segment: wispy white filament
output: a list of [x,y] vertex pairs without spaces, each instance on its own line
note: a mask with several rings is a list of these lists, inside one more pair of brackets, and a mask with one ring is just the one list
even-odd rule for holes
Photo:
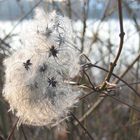
[[53,124],[60,121],[64,117],[66,116],[69,111],[69,108],[73,106],[77,102],[80,91],[78,87],[74,87],[65,82],[65,80],[69,80],[77,75],[79,71],[79,59],[77,49],[72,45],[72,31],[69,19],[58,15],[53,12],[47,20],[40,16],[41,20],[36,20],[29,35],[24,34],[24,38],[27,46],[22,49],[17,51],[12,55],[7,58],[4,62],[5,68],[5,85],[3,91],[3,95],[10,105],[10,109],[19,117],[21,123],[40,126],[44,125]]

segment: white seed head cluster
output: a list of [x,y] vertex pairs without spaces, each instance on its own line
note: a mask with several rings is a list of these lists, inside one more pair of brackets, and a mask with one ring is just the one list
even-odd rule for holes
[[78,52],[75,46],[72,41],[73,35],[71,27],[71,23],[69,19],[65,17],[59,16],[54,12],[46,19],[42,16],[38,15],[35,22],[33,23],[31,31],[27,31],[23,38],[25,39],[26,43],[26,47],[22,48],[23,49],[17,51],[7,58],[6,58],[4,62],[5,68],[5,83],[3,91],[3,95],[10,105],[10,110],[14,113],[19,117],[20,123],[39,126],[47,125],[51,125],[60,122],[68,113],[70,108],[78,101],[78,97],[80,93],[80,89],[78,87],[70,85],[68,81],[75,77],[79,71],[79,61]]

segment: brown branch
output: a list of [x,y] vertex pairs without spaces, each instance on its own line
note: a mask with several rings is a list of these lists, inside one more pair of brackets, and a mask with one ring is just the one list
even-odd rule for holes
[[13,136],[15,129],[19,120],[19,118],[18,118],[15,123],[11,130],[11,131],[7,139],[7,140],[11,140]]
[[72,112],[70,113],[73,118],[78,122],[81,127],[87,134],[91,140],[95,140],[94,139],[87,129],[83,126],[83,125]]
[[[110,74],[112,75],[121,81],[126,85],[139,97],[140,97],[140,94],[131,86],[125,81],[115,74],[113,73]],[[85,66],[89,68],[92,67],[94,67],[102,70],[106,72],[108,72],[110,71],[106,69],[96,65],[90,63],[85,65]],[[100,89],[101,91],[103,90],[101,89]]]
[[102,84],[101,89],[104,89],[106,86],[105,80],[106,81],[110,82],[109,81],[110,79],[114,69],[117,64],[117,62],[119,58],[123,47],[124,35],[125,35],[123,27],[123,21],[122,6],[122,0],[118,0],[118,12],[119,16],[120,30],[120,36],[119,34],[120,38],[120,43],[118,52],[113,62],[110,63],[109,71],[106,77],[105,78],[103,85]]
[[11,48],[11,46],[3,40],[0,38],[0,46],[2,44],[9,48]]
[[68,0],[67,2],[68,8],[68,12],[70,20],[72,17],[72,9],[71,4],[71,0]]
[[24,131],[23,125],[21,125],[21,130],[23,134],[25,140],[29,140],[28,139]]
[[[106,98],[102,97],[98,99],[86,113],[78,120],[82,123],[95,109],[103,102],[103,100]],[[80,124],[78,123],[78,122],[74,124],[76,125]]]
[[[129,85],[136,85],[140,84],[140,81],[135,82],[129,83]],[[127,85],[125,84],[120,84],[122,85],[118,85],[117,88],[123,87]]]
[[[102,103],[105,98],[106,97],[102,97],[96,101],[92,106],[79,120],[79,122],[81,122],[82,123],[95,109]],[[106,92],[101,92],[103,93],[107,96],[108,96],[113,99],[122,104],[131,108],[136,111],[140,113],[140,109],[133,105],[131,105],[117,98],[112,96]],[[88,94],[86,94],[88,95],[84,97],[86,97],[91,94],[93,93],[93,91]],[[75,123],[75,125],[78,125],[78,123]],[[83,99],[82,97],[81,99]]]
[[96,90],[95,89],[95,87],[94,83],[91,82],[93,81],[91,81],[89,76],[88,75],[84,69],[83,72],[87,78],[89,82],[92,87],[92,89]]
[[129,105],[129,104],[117,98],[110,95],[106,92],[103,92],[104,94],[110,97],[116,101],[129,107],[138,112],[140,112],[140,109],[133,105]]
[[[133,66],[140,58],[140,53],[135,59],[128,67],[128,68],[118,77],[123,78]],[[119,81],[119,79],[118,79],[115,81],[116,85]]]
[[41,0],[35,4],[28,13],[23,16],[13,27],[9,33],[3,38],[3,41],[5,41],[12,33],[19,24],[32,12],[43,0]]
[[81,41],[81,54],[83,52],[84,48],[85,35],[87,26],[86,23],[87,17],[88,15],[88,0],[87,1],[85,0],[84,0],[83,11],[83,29]]

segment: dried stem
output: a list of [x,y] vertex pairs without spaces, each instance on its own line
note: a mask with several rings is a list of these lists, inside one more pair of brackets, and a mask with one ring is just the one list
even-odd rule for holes
[[[113,73],[110,74],[112,75],[121,81],[131,89],[136,95],[140,97],[140,94],[131,86],[125,81],[115,74]],[[93,67],[94,67],[102,70],[106,72],[109,72],[109,70],[106,70],[106,69],[96,65],[90,63],[90,65],[89,63],[87,67],[90,67],[88,68]],[[99,90],[102,91],[102,89]]]
[[21,130],[23,134],[25,140],[28,140],[26,134],[25,134],[23,126],[21,124]]
[[91,140],[95,140],[94,139],[88,131],[77,118],[78,117],[74,117],[76,116],[72,113],[71,112],[71,116],[78,122],[81,127],[87,134]]
[[[82,123],[95,109],[103,102],[103,100],[106,98],[103,97],[99,98],[99,100],[98,100],[93,104],[89,110],[87,110],[87,112],[78,120]],[[78,122],[74,124],[76,125],[80,124],[78,123]]]
[[5,41],[12,33],[19,24],[32,12],[43,0],[41,0],[35,4],[28,13],[21,18],[13,27],[9,33],[4,37],[3,41]]
[[11,130],[11,131],[7,139],[7,140],[11,140],[13,136],[15,129],[19,120],[19,118],[18,118],[15,123]]
[[119,34],[120,38],[120,43],[118,52],[113,62],[110,63],[110,66],[109,71],[106,77],[102,86],[101,89],[104,89],[106,86],[106,82],[105,81],[108,81],[108,83],[110,79],[114,69],[117,64],[117,62],[119,58],[123,47],[124,35],[125,35],[123,27],[123,22],[122,7],[122,1],[120,0],[118,0],[118,11],[119,15],[120,29],[120,36]]
[[134,106],[135,105],[130,105],[127,103],[117,98],[110,95],[106,92],[103,92],[104,94],[110,97],[116,101],[127,106],[140,113],[140,109]]
[[81,41],[81,54],[83,52],[84,46],[85,36],[87,25],[86,24],[88,12],[88,4],[88,0],[87,1],[85,0],[84,0],[83,13],[83,29]]
[[[140,53],[135,59],[128,67],[128,68],[118,77],[123,78],[134,65],[140,58]],[[117,83],[119,82],[119,79],[118,79],[114,82]]]
[[71,4],[71,0],[66,1],[69,3],[67,3],[68,7],[68,13],[71,20],[72,17],[72,13]]

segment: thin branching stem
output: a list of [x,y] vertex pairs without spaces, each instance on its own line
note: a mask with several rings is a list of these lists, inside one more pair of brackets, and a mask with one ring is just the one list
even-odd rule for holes
[[108,96],[116,101],[129,107],[138,112],[140,112],[140,109],[134,106],[135,105],[130,105],[127,103],[115,97],[110,95],[106,92],[102,92],[107,96]]
[[[134,60],[127,68],[119,77],[122,78],[125,76],[134,65],[140,58],[140,53]],[[119,82],[119,79],[118,79],[114,82],[117,83]]]
[[[126,85],[139,97],[140,97],[140,94],[130,85],[125,81],[115,74],[113,73],[110,74],[112,75],[121,81]],[[89,63],[87,66],[88,68],[93,67],[100,69],[106,72],[108,72],[110,71],[106,69],[96,65]]]
[[23,134],[25,140],[28,140],[25,132],[24,131],[23,125],[21,125],[21,130]]
[[71,0],[68,0],[67,4],[68,6],[68,13],[71,20],[72,17],[72,13],[71,4]]
[[[99,105],[103,102],[105,98],[104,97],[100,97],[99,100],[98,100],[91,106],[89,110],[87,110],[87,112],[78,120],[82,123],[95,109],[98,109],[96,108],[100,106]],[[80,124],[78,123],[78,122],[74,124],[76,125]]]
[[86,24],[88,13],[88,0],[84,0],[83,11],[83,29],[81,41],[81,54],[83,52],[84,48],[85,35],[87,26]]
[[26,14],[15,24],[11,30],[2,40],[5,41],[12,33],[19,24],[29,15],[30,15],[31,12],[44,0],[41,0],[39,1],[32,7],[30,11]]
[[95,89],[95,86],[92,82],[90,78],[84,69],[83,71],[89,82],[92,87],[92,89],[96,90]]
[[7,139],[7,140],[11,140],[13,136],[15,129],[19,120],[19,118],[18,118],[15,123],[11,130],[9,135]]
[[125,33],[124,32],[123,25],[123,21],[122,6],[122,0],[118,0],[118,12],[119,16],[120,30],[120,36],[119,34],[120,38],[120,42],[118,51],[116,56],[113,62],[110,63],[109,71],[106,77],[105,78],[103,85],[102,85],[101,89],[104,89],[106,86],[106,82],[105,81],[108,81],[108,83],[110,79],[114,69],[117,64],[117,62],[119,58],[122,51],[124,38]]
[[83,125],[71,111],[71,116],[78,122],[81,127],[87,134],[91,140],[95,140],[94,139],[90,133]]

